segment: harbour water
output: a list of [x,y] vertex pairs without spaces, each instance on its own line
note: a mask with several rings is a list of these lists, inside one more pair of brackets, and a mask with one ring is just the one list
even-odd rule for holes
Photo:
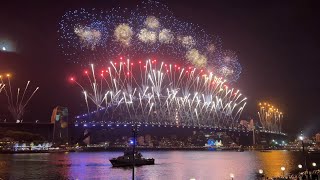
[[[155,165],[136,167],[136,179],[143,180],[171,179],[176,180],[181,179],[188,180],[193,178],[198,180],[217,179],[217,180],[230,179],[230,173],[234,174],[234,180],[246,180],[257,179],[257,173],[259,169],[263,169],[267,177],[282,175],[281,166],[286,168],[285,172],[286,174],[298,168],[297,165],[305,163],[301,152],[281,151],[262,152],[256,151],[235,152],[209,151],[147,151],[141,153],[146,157],[153,157],[156,161]],[[61,153],[16,154],[0,154],[0,179],[35,179],[39,180],[58,179],[109,179],[113,180],[132,179],[132,169],[128,168],[113,168],[108,159],[124,154],[120,152],[83,152]],[[309,159],[310,163],[315,162],[320,165],[320,158],[315,155]]]

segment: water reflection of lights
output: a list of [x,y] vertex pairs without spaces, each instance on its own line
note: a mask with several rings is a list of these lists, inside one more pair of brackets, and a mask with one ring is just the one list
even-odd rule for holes
[[284,167],[287,172],[289,172],[295,169],[296,169],[298,162],[296,158],[293,157],[294,155],[288,151],[270,151],[272,152],[264,153],[257,153],[257,156],[260,162],[261,167],[263,167],[265,176],[266,175],[267,176],[273,175],[271,176],[282,176],[283,174],[282,168],[280,167]]
[[[240,153],[236,152],[228,152],[190,151],[151,151],[142,153],[146,157],[151,157],[155,158],[158,165],[152,166],[143,166],[137,168],[137,176],[148,179],[152,178],[159,179],[230,179],[230,173],[234,174],[235,180],[242,179],[256,179],[259,169],[263,170],[264,178],[269,177],[282,176],[281,166],[285,167],[285,174],[298,169],[297,165],[304,159],[300,152],[284,151],[259,152],[255,151],[248,151]],[[9,155],[5,154],[1,155],[0,166],[0,177],[5,177],[10,171],[10,175],[16,179],[22,179],[27,176],[34,180],[36,176],[42,179],[122,179],[131,179],[131,169],[113,168],[108,159],[122,155],[123,152],[82,152],[80,153],[59,153],[27,154]],[[318,157],[316,160],[312,155],[312,161],[308,163],[311,167],[313,162],[318,164]],[[251,168],[243,164],[250,164]]]

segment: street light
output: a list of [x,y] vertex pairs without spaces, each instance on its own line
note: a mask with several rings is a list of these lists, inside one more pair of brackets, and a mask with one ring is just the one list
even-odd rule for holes
[[300,134],[299,138],[302,142],[303,141],[304,137],[301,135]]
[[305,165],[304,163],[305,169],[307,172],[308,175],[309,173],[307,165],[307,158],[304,147],[304,143],[303,139],[304,141],[304,136],[302,135],[300,135],[299,138],[301,140],[302,148],[302,152],[305,159]]
[[314,161],[312,164],[313,167],[316,167],[316,163]]
[[302,167],[301,163],[300,165],[299,163],[298,168],[301,169]]
[[234,176],[233,172],[232,174],[231,172],[230,175],[231,180],[233,180]]
[[259,174],[263,174],[263,170],[261,169],[259,169]]
[[281,169],[283,173],[283,178],[284,176],[285,166],[284,168],[282,165]]
[[262,180],[264,176],[263,174],[263,170],[262,169],[258,169],[260,170],[258,171],[261,177]]

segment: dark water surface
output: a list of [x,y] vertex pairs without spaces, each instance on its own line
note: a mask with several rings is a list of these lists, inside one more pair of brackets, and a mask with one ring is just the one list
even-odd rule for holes
[[[234,180],[247,180],[256,179],[256,175],[259,169],[263,169],[267,176],[278,176],[282,174],[280,167],[283,166],[286,168],[285,174],[296,169],[298,164],[303,164],[304,159],[300,152],[279,151],[265,152],[252,151],[240,152],[224,152],[202,151],[150,151],[141,153],[146,157],[151,157],[155,158],[156,165],[136,167],[136,179],[143,180],[156,180],[160,179],[173,180],[180,180],[178,179],[188,180],[193,178],[199,180],[215,179],[217,180],[230,179],[230,172],[235,175]],[[81,152],[79,153],[55,153],[25,154],[0,154],[0,179],[34,179],[38,180],[42,179],[46,180],[51,179],[113,179],[118,180],[127,179],[131,179],[132,171],[130,168],[113,168],[108,159],[124,154],[121,152]],[[319,165],[319,157],[310,159],[310,163],[315,162]]]

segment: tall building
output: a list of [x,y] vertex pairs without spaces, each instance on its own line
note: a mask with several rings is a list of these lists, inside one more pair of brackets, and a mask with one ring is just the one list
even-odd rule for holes
[[68,110],[66,107],[56,106],[58,107],[54,108],[51,118],[51,123],[55,124],[54,125],[53,134],[53,143],[56,145],[66,144],[69,142],[68,131]]

